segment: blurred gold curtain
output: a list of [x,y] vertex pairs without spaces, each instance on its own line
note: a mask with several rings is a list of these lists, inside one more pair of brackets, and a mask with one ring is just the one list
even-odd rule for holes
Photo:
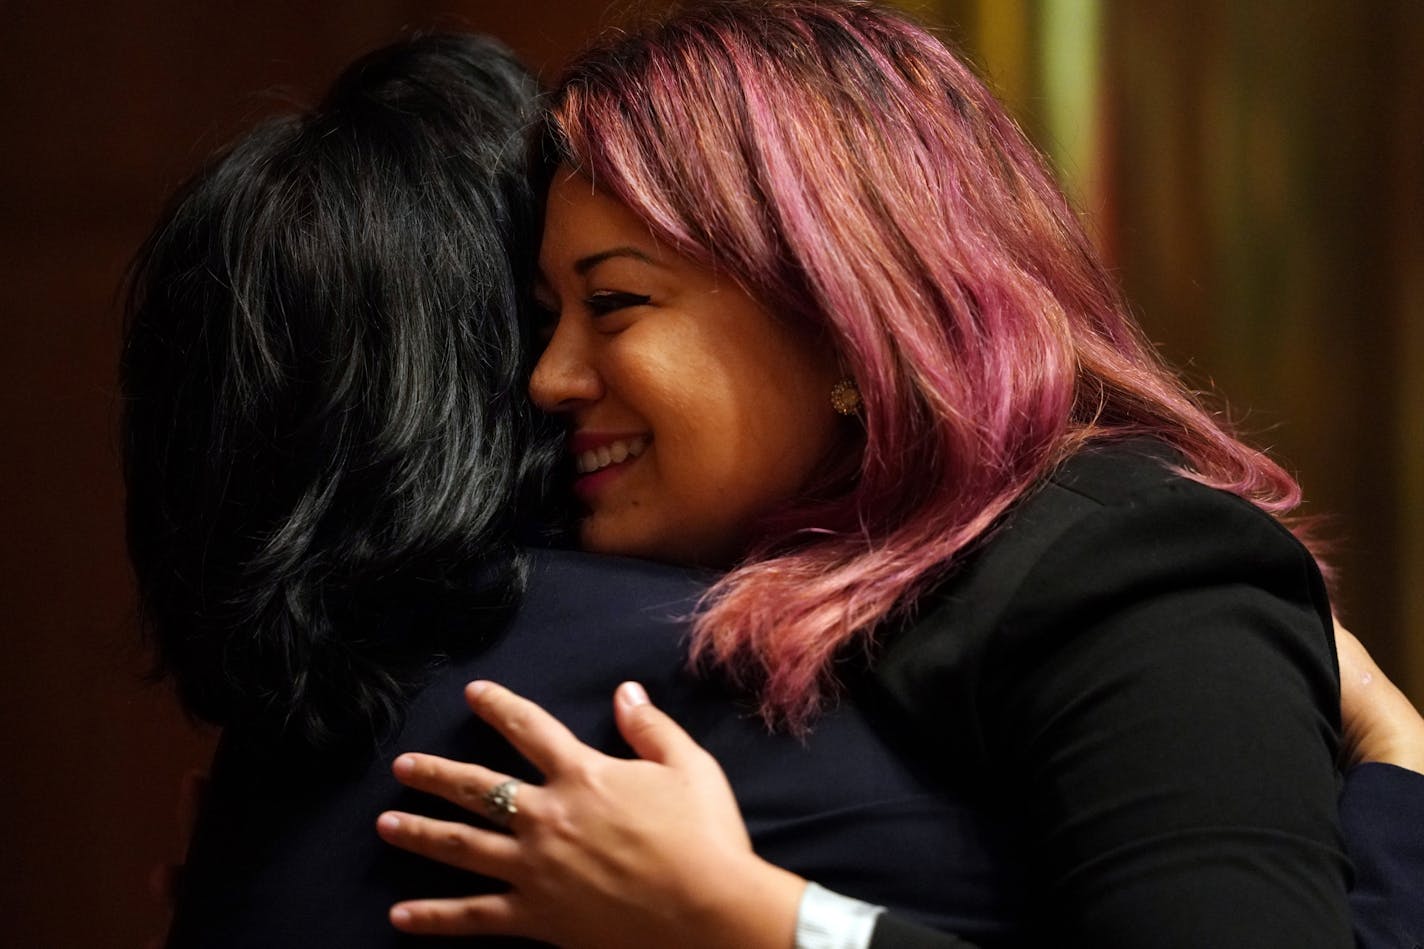
[[1424,701],[1424,603],[1413,584],[1424,582],[1424,68],[1424,4],[1414,0],[1320,0],[1305,5],[1278,0],[939,0],[907,3],[903,6],[944,28],[987,75],[1058,169],[1123,283],[1145,329],[1197,387],[1215,390],[1240,428],[1301,476],[1312,514],[1324,516],[1340,578],[1337,608],[1417,702]]

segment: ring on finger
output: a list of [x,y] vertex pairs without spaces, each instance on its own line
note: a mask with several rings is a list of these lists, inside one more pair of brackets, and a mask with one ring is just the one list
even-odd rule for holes
[[483,799],[489,819],[502,828],[509,828],[512,817],[518,812],[517,801],[517,793],[521,781],[510,778],[499,783],[483,794]]

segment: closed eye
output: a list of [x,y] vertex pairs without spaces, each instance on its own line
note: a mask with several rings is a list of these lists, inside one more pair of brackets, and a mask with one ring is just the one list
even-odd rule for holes
[[595,293],[585,298],[584,303],[595,317],[601,316],[623,309],[645,305],[650,302],[650,296],[642,294],[609,291]]

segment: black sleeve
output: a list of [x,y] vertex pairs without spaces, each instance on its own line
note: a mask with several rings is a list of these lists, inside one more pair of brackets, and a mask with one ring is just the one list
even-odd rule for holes
[[984,650],[979,697],[986,753],[1024,821],[1042,933],[1057,945],[1136,947],[1266,946],[1345,947],[1353,945],[1345,892],[1348,869],[1338,830],[1335,755],[1338,726],[1337,674],[1326,609],[1312,560],[1280,525],[1241,500],[1185,481],[1174,481],[1083,517],[1047,545],[1029,570]]
[[1424,775],[1385,763],[1367,763],[1348,771],[1340,801],[1341,821],[1355,869],[1355,880],[1349,895],[1357,942],[1360,949],[1417,949],[1424,944]]

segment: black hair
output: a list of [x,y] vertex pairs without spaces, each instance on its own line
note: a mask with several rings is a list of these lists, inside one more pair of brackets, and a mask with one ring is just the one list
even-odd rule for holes
[[495,629],[523,589],[524,561],[517,543],[526,512],[536,509],[558,448],[525,395],[532,351],[522,297],[533,255],[535,204],[526,172],[526,136],[535,114],[537,84],[505,48],[483,37],[431,34],[369,53],[346,69],[316,109],[267,121],[225,150],[180,190],[138,254],[130,273],[121,372],[129,550],[137,578],[142,620],[155,649],[158,674],[172,677],[186,710],[209,722],[257,727],[312,751],[371,747],[400,721],[406,701],[440,658],[462,645],[418,616],[429,602],[458,600],[468,638]]

